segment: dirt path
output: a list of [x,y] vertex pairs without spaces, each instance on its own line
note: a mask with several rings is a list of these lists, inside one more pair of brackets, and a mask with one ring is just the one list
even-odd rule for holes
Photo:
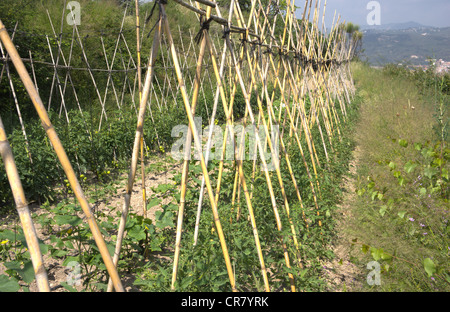
[[335,255],[335,260],[323,264],[326,271],[326,279],[329,285],[329,290],[337,292],[346,291],[357,291],[361,285],[361,277],[363,273],[360,268],[351,263],[350,258],[350,247],[352,243],[351,238],[346,233],[346,220],[352,218],[352,204],[356,195],[355,188],[355,181],[361,152],[358,146],[353,152],[353,158],[349,165],[349,172],[342,183],[344,191],[342,202],[338,207],[337,214],[337,223],[336,227],[337,237],[332,248]]

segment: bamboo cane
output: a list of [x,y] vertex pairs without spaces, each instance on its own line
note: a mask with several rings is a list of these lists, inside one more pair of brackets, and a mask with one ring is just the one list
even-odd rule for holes
[[105,88],[105,92],[103,100],[104,103],[106,103],[106,99],[108,91],[109,83],[111,80],[111,83],[116,102],[119,110],[121,109],[116,90],[114,82],[111,75],[111,70],[114,63],[115,54],[114,52],[113,59],[109,65],[109,63],[103,39],[103,36],[100,37],[104,56],[105,56],[105,61],[108,71],[108,76],[107,83]]
[[[92,81],[101,105],[102,107],[102,114],[100,115],[99,130],[100,132],[101,127],[103,115],[105,118],[105,120],[107,120],[107,116],[106,112],[105,107],[98,89],[97,84],[92,71],[89,64],[82,40],[77,27],[76,23],[73,23],[74,28],[76,32],[80,47],[82,51],[82,55],[85,62],[88,68],[88,71]],[[74,19],[73,13],[71,10],[72,18]]]
[[0,116],[0,154],[3,160],[15,202],[17,211],[19,215],[34,269],[37,284],[39,292],[49,292],[50,288],[48,282],[47,273],[43,264],[43,258],[40,250],[38,238],[35,229],[30,212],[22,186],[17,168],[14,161],[14,157],[6,135],[6,133]]
[[[17,112],[19,120],[21,127],[22,133],[24,137],[25,143],[25,149],[31,164],[33,164],[33,161],[32,156],[30,151],[28,138],[22,116],[15,89],[11,76],[8,63],[5,64],[5,65],[7,76],[10,86]],[[0,42],[0,49],[3,56],[4,54],[3,48]]]
[[[68,123],[70,123],[67,110],[64,99],[64,96],[61,88],[61,84],[58,73],[57,72],[57,64],[54,59],[52,50],[47,34],[46,37],[52,62],[54,65],[54,75],[60,94],[61,98],[61,108],[63,107],[64,107],[65,114],[67,122]],[[59,116],[61,116],[61,109],[60,110]]]
[[39,90],[36,77],[34,66],[32,55],[31,51],[29,49],[29,53],[30,63],[32,71],[34,83],[36,87],[36,89],[39,95]]
[[[180,203],[178,212],[176,236],[174,260],[173,268],[171,289],[174,290],[177,275],[178,263],[180,252],[181,236],[184,214],[186,191],[188,175],[192,141],[192,134],[190,126],[186,135],[185,149],[182,172],[181,183]],[[195,114],[200,86],[201,72],[206,45],[206,39],[203,33],[203,38],[200,44],[200,49],[197,61],[196,75],[195,76],[193,93],[191,101],[191,113],[193,117]],[[207,18],[210,13],[211,8],[208,7]],[[201,30],[204,32],[207,30]],[[202,151],[200,148],[200,154]]]
[[[133,185],[135,177],[141,140],[143,133],[143,125],[147,103],[148,96],[150,91],[150,87],[154,73],[154,64],[155,64],[159,49],[159,43],[161,31],[161,21],[155,32],[152,47],[150,59],[148,66],[141,100],[140,101],[139,114],[137,123],[137,127],[133,149],[131,164],[126,188],[126,192],[124,196],[124,203],[121,216],[114,255],[113,262],[116,267],[119,259],[125,228],[130,202]],[[111,280],[110,280],[107,291],[112,291]]]
[[[227,50],[225,45],[223,49],[221,62],[218,77],[220,79],[216,79],[218,86],[216,89],[216,93],[214,99],[214,103],[213,110],[210,122],[210,131],[208,135],[208,140],[206,150],[205,161],[207,165],[209,159],[210,147],[212,136],[214,124],[215,116],[217,108],[219,97],[221,94],[222,82],[221,84],[226,58],[226,52]],[[194,241],[193,245],[196,246],[197,244],[199,230],[199,226],[201,211],[202,204],[205,184],[205,179],[206,178],[202,177],[202,181],[198,205],[197,210],[195,227],[194,232]],[[215,52],[211,49],[210,41],[208,41],[208,46],[210,55],[214,56],[213,52]],[[214,63],[215,65],[215,58],[212,57]],[[224,103],[227,103],[226,98]],[[214,70],[216,69],[213,64]],[[209,34],[206,35],[209,37]],[[221,99],[224,100],[224,97]]]
[[[312,179],[308,169],[308,166],[304,157],[304,154],[297,133],[296,129],[294,132],[298,147],[299,147],[303,160],[305,167],[310,178],[310,183],[311,189],[313,193],[313,197],[315,202],[316,208],[318,211],[317,196],[316,198],[314,187],[311,180]],[[287,107],[286,108],[285,112],[286,111],[289,117],[291,126],[292,128],[294,124],[292,118],[292,117]],[[272,57],[269,53],[269,57],[271,61],[272,65],[275,71],[275,67],[273,63]],[[277,77],[276,82],[276,83],[280,84],[280,82]],[[282,99],[286,102],[284,98],[282,92]],[[303,122],[302,125],[303,124],[305,129],[307,129],[307,128]],[[319,225],[321,226],[321,221],[319,221]],[[289,83],[291,83],[291,79],[290,78]],[[278,75],[275,76],[278,77]],[[303,117],[302,120],[304,119]]]
[[[70,49],[69,57],[68,62],[66,59],[63,52],[61,47],[61,43],[56,34],[50,15],[48,13],[48,16],[52,30],[53,34],[58,45],[59,52],[61,55],[65,67],[70,67],[70,63],[72,58],[72,54],[75,34],[75,30],[73,27]],[[92,137],[85,120],[84,117],[83,113],[74,84],[72,80],[72,75],[71,77],[70,71],[67,71],[66,76],[69,80],[70,84],[71,84],[77,106],[83,119],[89,138],[92,142]],[[34,69],[33,62],[30,63],[32,64],[33,76],[36,88],[39,94],[39,90],[37,86],[36,78],[34,73]],[[30,61],[31,59],[31,51],[30,53]]]
[[[136,39],[137,61],[137,71],[138,81],[139,101],[142,101],[142,83],[141,72],[142,74],[141,65],[141,58],[140,27],[139,4],[139,0],[136,0],[135,3],[136,28]],[[145,172],[144,146],[144,139],[141,135],[140,144],[141,170],[142,189],[143,205],[143,216],[146,217],[147,212],[146,205],[147,201],[146,200]]]

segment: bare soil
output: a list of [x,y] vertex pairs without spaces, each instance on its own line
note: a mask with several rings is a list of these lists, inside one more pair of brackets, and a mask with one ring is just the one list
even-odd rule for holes
[[343,291],[357,291],[361,286],[362,275],[363,271],[350,261],[350,247],[352,243],[351,238],[346,233],[345,229],[347,225],[346,220],[352,218],[352,204],[356,195],[355,188],[355,180],[356,172],[360,157],[360,150],[358,146],[353,152],[353,158],[349,165],[349,173],[342,183],[343,183],[344,194],[342,202],[339,206],[336,228],[337,238],[332,248],[336,257],[333,261],[324,263],[323,265],[326,271],[326,279],[328,282],[330,291],[340,292]]

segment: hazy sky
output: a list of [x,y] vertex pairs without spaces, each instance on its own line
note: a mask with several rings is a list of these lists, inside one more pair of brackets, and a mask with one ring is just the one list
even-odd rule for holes
[[[413,21],[427,26],[442,27],[450,27],[450,0],[378,0],[380,6],[381,12],[380,16],[381,20],[381,24],[398,23]],[[370,0],[327,0],[325,16],[325,23],[326,27],[330,27],[332,23],[335,10],[341,17],[341,21],[344,19],[362,26],[367,26],[367,15],[371,12],[366,8]],[[297,18],[302,16],[305,0],[296,0],[295,5],[302,7],[297,12]],[[321,0],[321,7],[323,11],[325,1]]]

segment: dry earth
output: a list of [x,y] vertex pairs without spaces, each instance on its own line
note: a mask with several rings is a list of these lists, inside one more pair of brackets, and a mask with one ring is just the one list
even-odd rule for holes
[[349,173],[343,182],[344,194],[342,202],[339,206],[338,213],[337,223],[336,227],[337,237],[332,247],[335,257],[334,261],[322,263],[326,271],[326,279],[328,282],[330,291],[340,292],[341,291],[354,291],[360,288],[361,284],[361,279],[363,272],[355,265],[350,260],[350,247],[352,243],[351,238],[347,235],[345,230],[346,226],[346,220],[352,218],[352,205],[355,195],[355,180],[356,172],[360,155],[360,151],[358,147],[353,151],[353,158],[349,165]]

